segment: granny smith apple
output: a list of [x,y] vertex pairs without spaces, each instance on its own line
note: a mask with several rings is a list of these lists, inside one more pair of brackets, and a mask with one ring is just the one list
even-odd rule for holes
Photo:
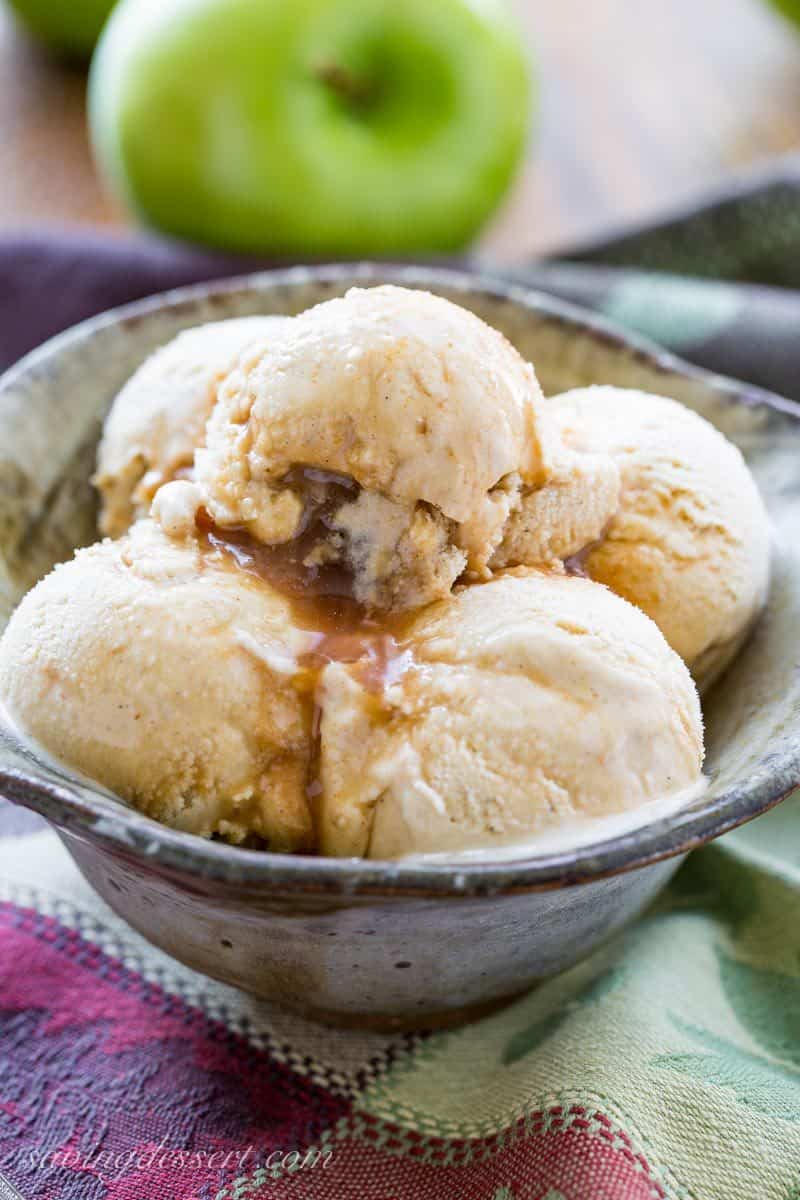
[[88,59],[111,10],[116,0],[8,0],[24,25],[38,38],[59,53],[69,57]]
[[772,0],[773,5],[782,13],[796,24],[800,24],[800,0]]
[[482,226],[509,185],[525,145],[531,104],[529,67],[520,36],[501,0],[121,0],[106,28],[93,61],[90,84],[90,122],[97,159],[114,187],[145,222],[173,235],[234,250],[317,256],[445,251],[464,246]]

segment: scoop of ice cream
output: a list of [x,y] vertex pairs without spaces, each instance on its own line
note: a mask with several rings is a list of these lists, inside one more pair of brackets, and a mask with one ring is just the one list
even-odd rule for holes
[[211,323],[186,330],[147,359],[118,394],[108,415],[99,449],[95,483],[101,494],[100,531],[111,536],[122,535],[136,518],[146,514],[156,490],[180,471],[192,468],[196,449],[204,440],[206,422],[215,401],[218,383],[234,363],[240,352],[254,340],[266,338],[287,319],[274,317],[250,317]]
[[401,640],[412,660],[402,677],[388,687],[380,704],[352,667],[334,663],[323,673],[319,703],[321,708],[320,839],[324,854],[391,858],[408,853],[463,849],[532,837],[575,819],[621,812],[698,784],[703,754],[701,709],[690,673],[646,615],[599,584],[556,572],[510,571],[485,584],[465,588],[409,619]]
[[619,468],[611,457],[603,454],[575,453],[560,446],[555,450],[549,480],[541,487],[522,490],[518,506],[510,514],[500,543],[492,557],[490,565],[492,569],[568,560],[581,553],[602,537],[619,505],[620,485]]
[[303,700],[293,684],[295,648],[305,636],[293,627],[287,602],[268,587],[233,569],[221,556],[202,555],[198,544],[170,542],[151,521],[141,521],[120,541],[99,543],[54,570],[29,593],[14,614],[0,643],[0,696],[19,725],[57,757],[107,786],[144,812],[172,826],[206,836],[217,834],[238,842],[255,833],[276,850],[308,849],[314,841],[304,788],[310,750],[309,723]]
[[353,573],[357,599],[379,607],[409,607],[445,594],[465,568],[483,575],[523,488],[536,488],[548,478],[550,450],[543,415],[544,402],[533,371],[501,334],[464,309],[428,293],[393,287],[358,290],[313,308],[246,352],[220,387],[203,449],[197,455],[197,474],[206,494],[206,506],[217,525],[244,527],[262,543],[284,543],[309,527],[307,494],[314,489],[313,508],[324,546],[314,552],[345,563]]
[[604,583],[648,614],[691,669],[701,690],[709,686],[734,656],[765,601],[769,577],[769,526],[765,508],[741,453],[719,431],[693,411],[668,398],[612,387],[595,387],[568,392],[548,402],[559,433],[568,448],[612,455],[621,475],[620,504],[603,538],[586,553],[583,566],[591,578]]

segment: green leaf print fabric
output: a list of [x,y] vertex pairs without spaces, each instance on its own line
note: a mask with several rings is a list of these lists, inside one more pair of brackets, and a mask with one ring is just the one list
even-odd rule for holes
[[658,904],[644,919],[581,965],[546,983],[502,1012],[466,1028],[430,1037],[412,1059],[368,1088],[362,1103],[376,1117],[456,1139],[482,1139],[530,1111],[597,1107],[630,1136],[633,1153],[645,1160],[657,1195],[682,1200],[782,1200],[800,1196],[800,794],[777,809],[690,857]]
[[800,399],[800,371],[798,367],[798,332],[800,328],[800,156],[792,156],[764,176],[660,222],[557,255],[553,262],[521,265],[510,273],[527,283],[590,308],[708,368],[754,383],[795,399]]

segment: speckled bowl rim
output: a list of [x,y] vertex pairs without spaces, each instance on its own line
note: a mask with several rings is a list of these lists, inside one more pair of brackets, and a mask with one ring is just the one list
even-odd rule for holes
[[[694,849],[772,808],[800,785],[800,735],[793,749],[771,760],[769,770],[702,804],[622,835],[570,851],[494,863],[432,863],[324,858],[240,849],[170,829],[100,792],[82,795],[25,769],[0,767],[0,794],[40,813],[61,830],[112,851],[147,868],[201,884],[205,881],[263,893],[341,896],[474,896],[553,889],[627,872]],[[271,270],[175,289],[102,313],[63,332],[31,352],[0,377],[0,397],[24,375],[46,373],[51,361],[110,325],[133,326],[164,308],[190,310],[207,299],[241,291],[261,291],[320,283],[334,284],[387,282],[460,291],[533,309],[554,321],[591,336],[662,373],[700,380],[731,401],[749,406],[767,406],[800,420],[800,405],[758,388],[697,368],[642,338],[629,335],[594,314],[518,283],[508,284],[491,273],[370,263],[345,263]]]

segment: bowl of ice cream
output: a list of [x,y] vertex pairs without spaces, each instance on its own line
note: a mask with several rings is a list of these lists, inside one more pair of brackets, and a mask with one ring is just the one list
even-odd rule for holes
[[798,409],[786,400],[696,370],[546,296],[457,273],[410,267],[342,266],[286,270],[160,296],[86,322],[32,353],[0,381],[0,615],[7,628],[0,646],[0,793],[46,815],[99,895],[147,937],[193,967],[291,1007],[338,1022],[442,1023],[500,1001],[578,960],[650,902],[689,850],[773,806],[800,782],[800,684],[793,655],[800,607],[800,564],[788,536],[800,513],[794,470],[800,448]]

